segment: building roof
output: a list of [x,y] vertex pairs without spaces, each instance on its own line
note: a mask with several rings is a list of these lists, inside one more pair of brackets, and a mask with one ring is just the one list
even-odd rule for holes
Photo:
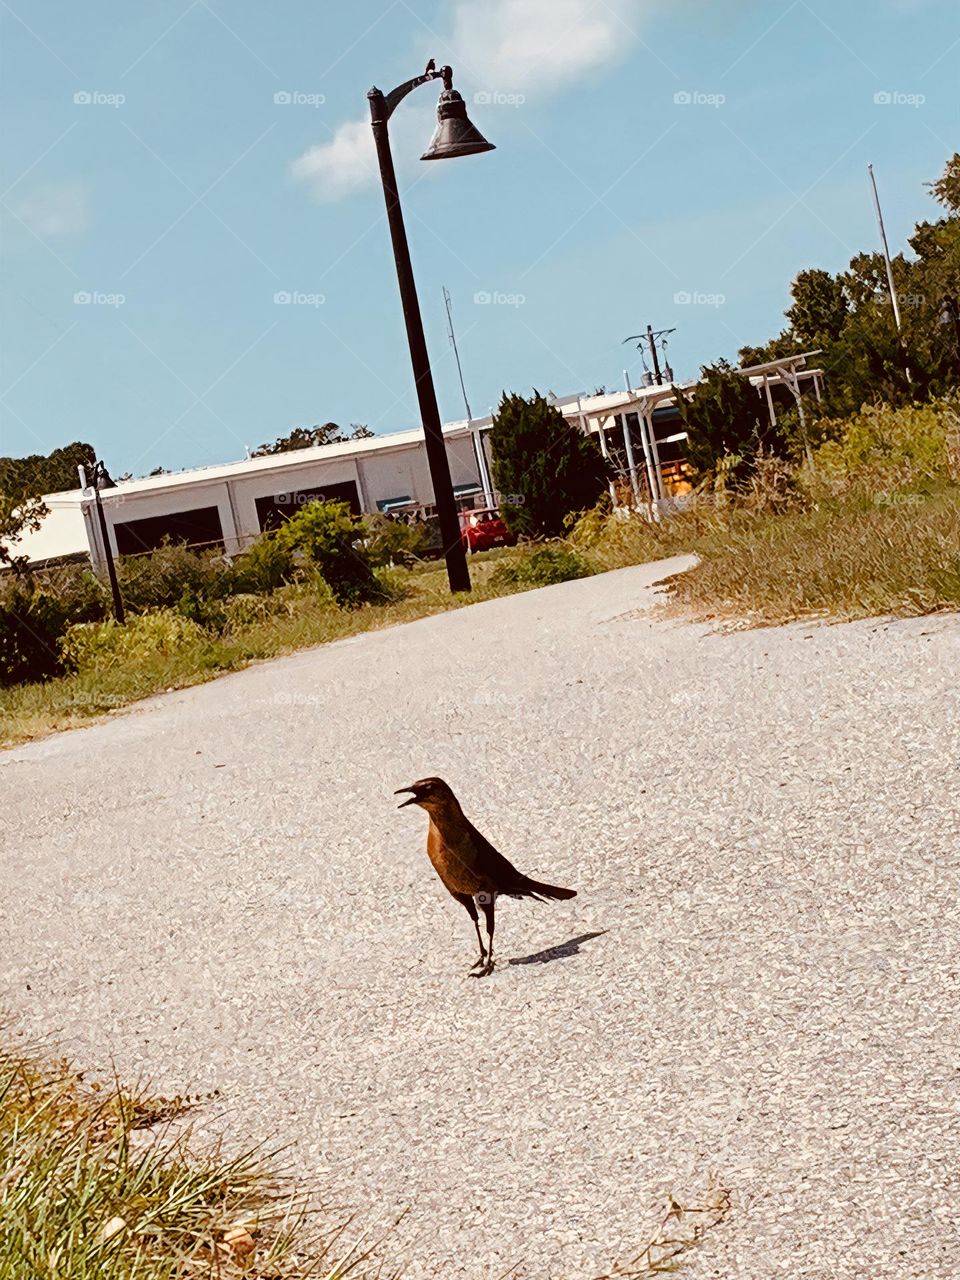
[[[115,488],[101,489],[101,496],[106,503],[113,497],[124,497],[135,494],[175,489],[195,483],[208,483],[261,472],[274,473],[301,466],[306,463],[353,457],[366,453],[414,447],[423,441],[423,432],[417,429],[356,440],[350,440],[244,459],[222,464],[216,464],[119,482]],[[55,499],[79,504],[84,500],[85,491],[77,489],[44,496],[45,503]],[[444,436],[455,437],[465,432],[467,424],[454,423],[444,426]]]

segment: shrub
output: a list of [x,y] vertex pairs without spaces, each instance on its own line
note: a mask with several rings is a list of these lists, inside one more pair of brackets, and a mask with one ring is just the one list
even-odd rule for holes
[[0,588],[0,684],[9,685],[49,678],[61,673],[60,641],[70,624],[100,619],[105,615],[106,600],[102,586],[90,570],[68,568],[45,578],[19,577],[10,572],[5,573]]
[[575,550],[564,546],[544,546],[526,554],[500,562],[491,576],[491,582],[495,585],[520,585],[534,587],[551,585],[587,576],[592,572],[589,565]]
[[304,507],[281,527],[275,536],[278,544],[292,553],[300,552],[314,565],[333,591],[339,604],[353,606],[380,598],[381,590],[364,544],[367,532],[363,523],[353,519],[348,504],[341,502],[313,502]]
[[435,548],[436,539],[430,526],[420,521],[412,523],[382,515],[369,517],[365,520],[369,535],[366,546],[371,563],[376,566],[407,565],[416,560],[426,558],[427,553]]
[[203,638],[203,630],[197,623],[172,610],[158,610],[130,617],[123,627],[112,618],[101,622],[72,625],[60,643],[63,664],[80,672],[142,662],[168,655]]
[[153,609],[176,608],[184,598],[195,601],[219,597],[227,587],[227,570],[224,565],[222,555],[215,552],[194,550],[184,545],[167,542],[147,555],[122,558],[118,561],[117,570],[121,591],[125,604],[130,611],[138,613]]
[[960,418],[948,402],[895,408],[886,405],[866,406],[858,413],[846,419],[827,420],[822,424],[831,437],[815,451],[813,473],[804,479],[808,487],[826,486],[831,492],[842,493],[857,489],[880,491],[902,488],[921,488],[938,483],[960,482],[960,463],[957,446]]
[[295,578],[296,567],[291,549],[273,536],[263,534],[236,558],[227,575],[226,588],[230,594],[256,594],[271,593]]

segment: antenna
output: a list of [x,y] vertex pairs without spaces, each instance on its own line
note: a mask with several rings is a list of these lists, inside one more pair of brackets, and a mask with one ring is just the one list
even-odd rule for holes
[[468,421],[472,421],[472,415],[465,387],[464,379],[455,334],[452,316],[452,307],[451,296],[447,288],[443,286],[443,294],[448,323],[448,336],[454,351],[463,398]]

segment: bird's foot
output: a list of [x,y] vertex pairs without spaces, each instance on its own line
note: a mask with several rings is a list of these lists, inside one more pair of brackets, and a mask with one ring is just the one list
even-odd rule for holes
[[487,952],[482,952],[478,959],[474,963],[471,967],[471,973],[487,964]]
[[495,963],[491,956],[488,956],[483,959],[481,968],[475,965],[470,972],[469,976],[480,978],[488,975],[494,971]]

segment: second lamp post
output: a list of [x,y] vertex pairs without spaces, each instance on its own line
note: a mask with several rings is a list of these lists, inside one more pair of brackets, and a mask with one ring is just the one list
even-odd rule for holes
[[452,70],[448,65],[436,70],[432,59],[424,73],[402,84],[385,96],[377,87],[369,90],[368,99],[395,259],[402,304],[440,530],[451,591],[469,591],[471,587],[437,401],[430,366],[389,141],[388,122],[399,102],[418,86],[441,77],[444,87],[438,103],[438,123],[433,137],[421,160],[434,160],[478,153],[495,149],[468,120],[464,100],[452,86]]

